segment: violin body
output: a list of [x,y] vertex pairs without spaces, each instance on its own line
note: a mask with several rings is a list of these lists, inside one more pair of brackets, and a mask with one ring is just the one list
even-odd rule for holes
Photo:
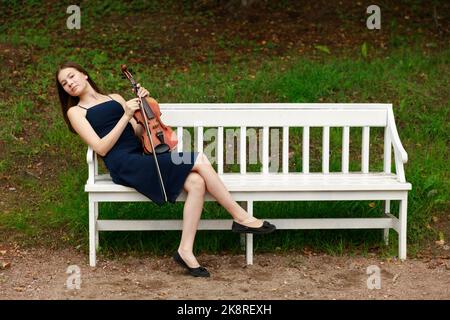
[[161,114],[158,102],[154,99],[150,97],[146,97],[141,100],[143,104],[143,109],[145,110],[147,117],[147,124],[152,140],[151,142],[146,130],[144,115],[141,110],[137,110],[134,115],[135,120],[145,128],[140,138],[143,146],[144,153],[149,154],[153,153],[152,146],[152,141],[156,154],[159,154],[171,151],[177,146],[178,142],[176,133],[168,126],[164,125],[160,118]]

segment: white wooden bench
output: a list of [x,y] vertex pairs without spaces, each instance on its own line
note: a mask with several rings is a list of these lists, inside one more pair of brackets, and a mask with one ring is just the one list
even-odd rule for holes
[[[397,131],[391,104],[294,104],[277,103],[273,104],[161,104],[162,120],[177,130],[179,140],[178,151],[192,151],[187,147],[183,148],[183,133],[187,127],[195,128],[196,151],[203,151],[206,128],[216,128],[217,136],[212,141],[216,141],[217,171],[235,200],[239,202],[249,213],[253,215],[253,202],[258,201],[308,201],[383,200],[385,215],[377,218],[333,218],[332,211],[329,218],[301,219],[301,213],[291,212],[291,219],[266,219],[281,229],[383,229],[386,244],[390,228],[397,230],[399,237],[399,259],[406,259],[407,220],[407,194],[412,185],[406,182],[403,164],[407,162],[407,154],[402,145]],[[114,184],[108,174],[99,174],[97,155],[88,147],[87,157],[89,176],[84,190],[89,193],[89,228],[90,266],[96,266],[96,249],[99,243],[99,231],[140,230],[182,230],[182,220],[99,220],[98,203],[103,202],[151,201],[132,188]],[[239,128],[239,173],[224,173],[224,129]],[[369,147],[370,127],[384,127],[383,172],[369,172]],[[247,150],[254,145],[247,144],[246,136],[250,128],[262,129],[262,172],[247,172]],[[302,172],[289,172],[289,129],[293,127],[302,127],[302,135],[297,140],[302,142]],[[282,138],[282,163],[280,172],[269,172],[269,128],[280,128]],[[330,127],[342,127],[342,170],[338,172],[329,172],[330,141]],[[322,172],[310,172],[310,127],[322,127]],[[361,162],[361,171],[349,172],[350,127],[362,127]],[[199,230],[231,230],[231,218],[226,220],[201,219]],[[245,235],[246,244],[246,263],[253,264],[253,235]],[[398,218],[390,213],[391,200],[400,200]],[[391,172],[391,156],[394,149],[395,174]],[[185,201],[187,195],[183,192],[176,201]],[[207,193],[204,201],[215,201]],[[267,218],[255,213],[260,218]]]

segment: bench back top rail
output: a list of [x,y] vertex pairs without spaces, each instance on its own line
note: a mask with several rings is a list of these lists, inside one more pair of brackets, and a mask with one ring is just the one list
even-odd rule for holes
[[[216,128],[215,144],[218,173],[223,175],[224,157],[223,143],[224,139],[224,127],[240,127],[238,140],[239,144],[237,149],[240,166],[240,173],[246,173],[248,127],[262,127],[262,173],[269,173],[269,127],[282,127],[282,173],[289,173],[289,127],[302,127],[302,173],[309,173],[310,127],[322,127],[322,173],[329,173],[330,127],[342,127],[342,149],[341,160],[343,173],[349,173],[349,157],[350,127],[362,127],[361,173],[369,173],[369,165],[370,127],[384,127],[384,142],[383,171],[391,174],[391,153],[393,148],[397,178],[401,182],[405,182],[403,163],[407,163],[407,154],[402,145],[396,127],[391,104],[314,104],[286,103],[224,104],[188,103],[186,104],[160,104],[162,119],[166,124],[176,128],[179,142],[177,151],[188,151],[189,145],[184,145],[183,136],[184,128],[193,127],[196,151],[203,152],[205,139],[204,128]],[[89,148],[87,156],[88,163],[92,164],[89,169],[89,180],[93,182],[98,173],[98,163],[93,151]]]

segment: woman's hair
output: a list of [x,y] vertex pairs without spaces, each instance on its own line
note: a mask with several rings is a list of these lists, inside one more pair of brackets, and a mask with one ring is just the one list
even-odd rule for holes
[[66,122],[71,132],[76,134],[76,132],[71,125],[69,120],[67,116],[67,111],[72,107],[79,103],[79,97],[74,97],[68,94],[64,89],[58,80],[58,76],[60,71],[66,68],[73,68],[84,74],[88,76],[87,80],[95,91],[99,93],[102,93],[85,69],[78,64],[77,63],[68,61],[60,65],[57,70],[55,76],[56,82],[56,86],[58,91],[59,99],[61,104],[61,108],[65,122]]

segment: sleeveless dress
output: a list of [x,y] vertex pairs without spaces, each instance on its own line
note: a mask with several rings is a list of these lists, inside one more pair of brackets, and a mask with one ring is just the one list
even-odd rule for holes
[[[114,183],[134,188],[139,192],[147,197],[155,203],[161,206],[165,203],[164,197],[161,186],[153,155],[144,153],[141,141],[135,134],[131,123],[128,123],[118,140],[108,153],[102,158],[107,168]],[[198,156],[198,152],[177,152],[173,151],[157,155],[157,157],[168,201],[174,203],[183,190],[184,183],[194,164]],[[100,138],[104,137],[113,129],[124,114],[124,110],[121,104],[110,97],[111,100],[101,103],[89,108],[85,108],[79,105],[78,106],[86,110],[86,118]]]

